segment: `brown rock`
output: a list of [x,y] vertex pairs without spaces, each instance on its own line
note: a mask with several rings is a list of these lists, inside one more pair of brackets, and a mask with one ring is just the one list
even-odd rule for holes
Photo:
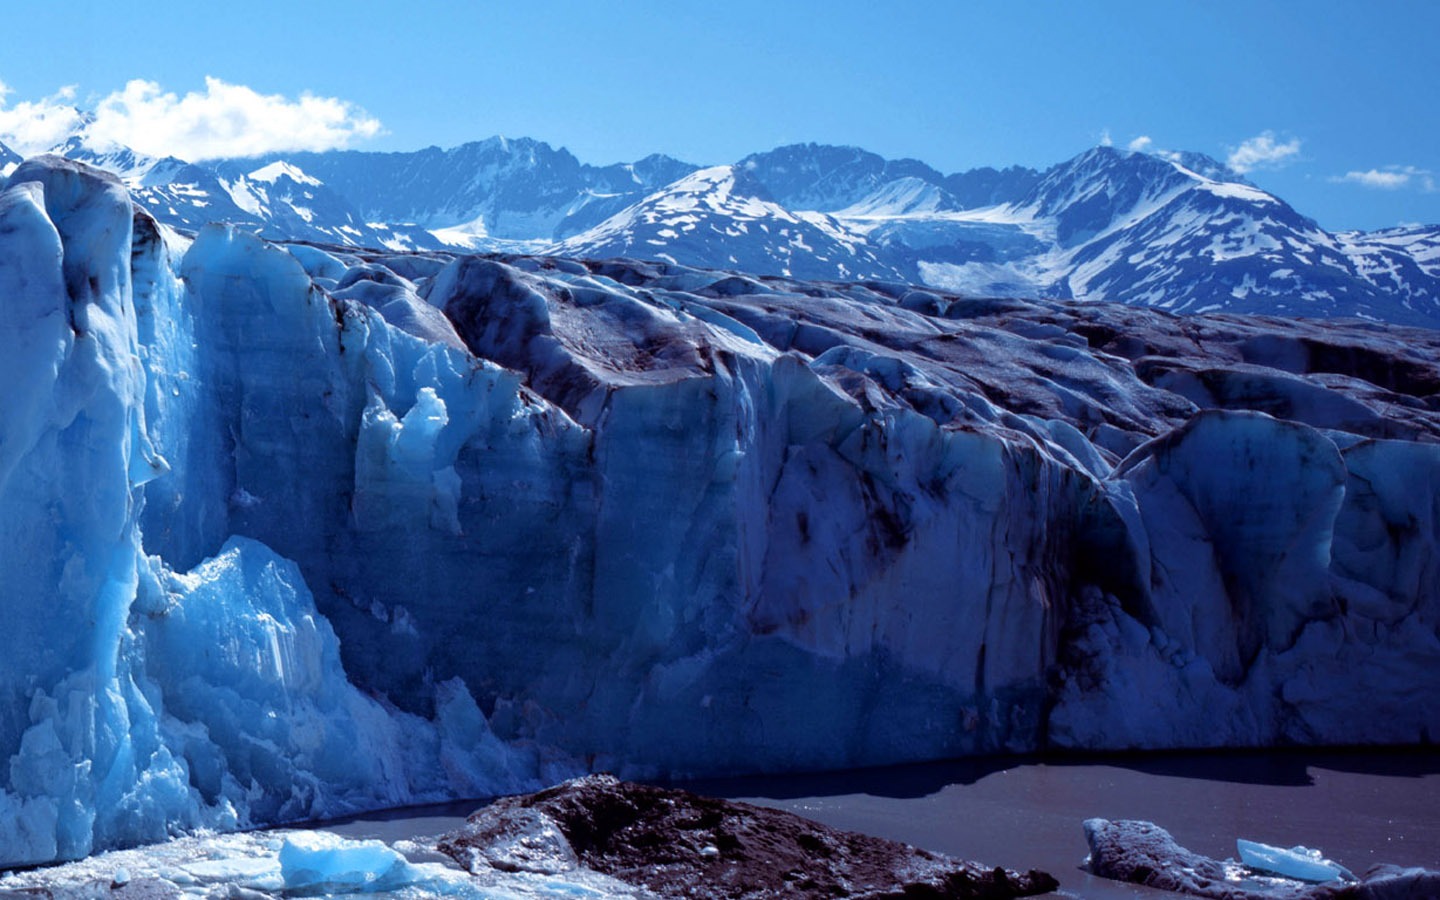
[[[836,830],[786,812],[664,788],[621,782],[611,776],[588,776],[534,794],[502,799],[472,815],[464,828],[441,839],[439,849],[473,871],[482,865],[558,872],[568,849],[585,866],[664,897],[709,898],[813,897],[916,898],[1009,898],[1053,891],[1057,880],[1042,872],[1019,873],[946,857],[880,838]],[[566,849],[556,845],[555,832],[563,833]]]

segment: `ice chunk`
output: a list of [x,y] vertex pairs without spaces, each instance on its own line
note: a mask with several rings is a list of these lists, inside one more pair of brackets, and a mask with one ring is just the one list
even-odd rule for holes
[[403,881],[408,864],[400,854],[379,840],[352,841],[330,833],[303,831],[287,835],[279,852],[279,862],[286,889],[292,890],[322,887],[358,890],[377,889],[382,883],[387,885]]
[[1347,881],[1356,881],[1355,877],[1349,870],[1335,862],[1324,858],[1320,851],[1299,846],[1285,849],[1243,839],[1236,839],[1237,851],[1243,863],[1253,869],[1307,882],[1325,882],[1340,879]]
[[204,860],[182,864],[178,869],[191,880],[207,885],[232,883],[261,890],[278,890],[285,886],[275,859],[268,856],[228,856],[220,858]]

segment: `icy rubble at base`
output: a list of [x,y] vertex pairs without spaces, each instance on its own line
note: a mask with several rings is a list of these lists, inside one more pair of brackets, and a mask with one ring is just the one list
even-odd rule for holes
[[322,897],[364,895],[406,900],[410,898],[453,897],[480,900],[522,900],[563,897],[626,900],[648,895],[634,887],[582,866],[551,874],[499,870],[481,865],[468,872],[418,840],[402,840],[389,844],[376,840],[350,840],[325,831],[284,830],[218,835],[197,835],[137,849],[113,851],[57,866],[0,874],[0,892],[41,893],[56,900],[88,900],[99,897],[242,897],[295,896]]
[[826,285],[639,263],[367,253],[273,244],[220,225],[183,240],[133,209],[119,182],[53,158],[24,163],[0,194],[0,355],[11,390],[0,396],[0,565],[8,590],[0,719],[0,863],[64,859],[198,828],[233,828],[422,800],[524,789],[594,768],[670,775],[851,766],[1040,747],[1144,747],[1424,741],[1440,733],[1440,556],[1439,336],[1352,324],[1195,317],[1116,307],[973,300],[894,284]]

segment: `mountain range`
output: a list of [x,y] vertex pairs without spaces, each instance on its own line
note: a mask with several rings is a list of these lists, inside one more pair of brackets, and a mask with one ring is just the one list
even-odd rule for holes
[[[402,251],[451,248],[592,258],[624,256],[768,275],[831,281],[899,281],[972,295],[1115,301],[1176,311],[1355,317],[1440,328],[1440,226],[1409,226],[1381,231],[1332,233],[1218,161],[1197,153],[1138,153],[1101,145],[1042,171],[1016,166],[945,174],[916,159],[893,160],[853,147],[798,144],[748,156],[734,164],[703,167],[656,153],[634,162],[595,167],[540,140],[496,137],[445,150],[435,147],[412,152],[327,151],[192,163],[170,157],[158,159],[90,141],[82,129],[54,152],[115,172],[140,204],[163,223],[188,232],[214,220],[240,223],[268,237]],[[0,144],[0,174],[14,168],[20,157]]]

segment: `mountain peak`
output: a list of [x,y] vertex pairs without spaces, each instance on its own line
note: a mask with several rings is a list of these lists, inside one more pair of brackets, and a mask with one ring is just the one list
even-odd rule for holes
[[808,143],[783,146],[767,152],[748,155],[736,166],[755,178],[781,204],[792,209],[834,212],[861,204],[886,184],[907,177],[940,187],[945,180],[942,174],[920,161],[911,159],[888,160],[874,153],[857,147]]
[[1242,175],[1223,163],[1203,153],[1192,151],[1178,151],[1165,154],[1164,158],[1192,172],[1214,181],[1250,184]]
[[1089,149],[1047,171],[1027,196],[1016,207],[1031,210],[1035,216],[1055,220],[1057,238],[1062,246],[1071,247],[1089,240],[1122,219],[1206,179],[1172,159],[1152,154],[1101,145]]
[[287,178],[297,183],[318,186],[323,182],[309,175],[297,167],[287,162],[281,161],[276,161],[253,171],[246,176],[252,181],[272,184],[282,178]]
[[1129,150],[1107,145],[1097,145],[1072,159],[1069,164],[1086,165],[1138,165],[1153,173],[1161,173],[1164,165],[1179,168],[1188,173],[1213,181],[1250,184],[1245,178],[1225,164],[1204,153],[1192,151],[1148,150]]

